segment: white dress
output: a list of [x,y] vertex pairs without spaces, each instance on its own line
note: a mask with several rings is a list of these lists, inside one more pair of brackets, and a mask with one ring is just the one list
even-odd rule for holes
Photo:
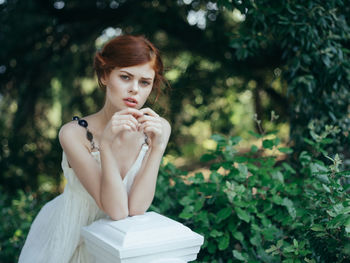
[[[85,189],[76,176],[72,168],[69,167],[64,151],[62,157],[62,169],[67,182],[63,193],[44,205],[34,220],[32,224],[19,258],[19,263],[89,263],[93,261],[87,252],[84,243],[80,236],[80,231],[82,226],[86,226],[99,219],[107,216],[97,205],[95,201]],[[139,154],[136,160],[124,178],[123,182],[129,194],[130,190],[135,177],[140,168],[148,148],[148,144],[143,144]],[[90,152],[96,161],[100,164],[100,152]]]

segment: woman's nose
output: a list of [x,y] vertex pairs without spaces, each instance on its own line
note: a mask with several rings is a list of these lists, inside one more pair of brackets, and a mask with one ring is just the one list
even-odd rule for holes
[[129,89],[129,92],[132,93],[137,93],[139,89],[139,85],[138,81],[133,81]]

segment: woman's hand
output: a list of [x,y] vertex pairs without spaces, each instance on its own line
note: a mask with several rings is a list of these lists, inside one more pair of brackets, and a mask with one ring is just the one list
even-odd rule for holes
[[168,140],[169,134],[165,134],[164,130],[164,122],[160,116],[150,108],[144,108],[139,111],[143,113],[143,116],[140,117],[136,120],[141,124],[138,129],[138,130],[143,132],[148,136],[149,140],[149,145],[154,148],[160,147],[165,149]]
[[140,110],[139,110],[131,108],[126,108],[128,109],[125,109],[115,113],[107,124],[102,135],[101,142],[106,142],[107,144],[111,144],[114,140],[118,134],[119,134],[123,131],[137,131],[140,125],[137,119],[144,115],[143,114]]

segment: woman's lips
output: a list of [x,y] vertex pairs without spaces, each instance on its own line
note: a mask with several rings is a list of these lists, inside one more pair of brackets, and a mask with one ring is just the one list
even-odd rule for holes
[[124,98],[124,103],[129,107],[133,107],[137,106],[137,100],[132,98],[126,98],[125,100]]

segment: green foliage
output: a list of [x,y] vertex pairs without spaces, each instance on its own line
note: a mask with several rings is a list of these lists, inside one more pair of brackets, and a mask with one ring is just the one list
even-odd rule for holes
[[[350,235],[350,199],[349,194],[350,186],[347,181],[350,176],[350,171],[340,172],[339,166],[342,164],[337,153],[333,158],[326,156],[331,162],[328,166],[322,161],[317,159],[306,152],[301,152],[299,159],[303,166],[302,171],[307,176],[304,183],[305,195],[304,205],[308,216],[303,219],[303,223],[307,228],[306,235],[311,246],[314,250],[316,254],[322,255],[322,259],[326,262],[344,262],[350,258],[350,251],[348,246]],[[332,251],[332,253],[324,253],[327,251]]]
[[41,193],[39,200],[37,194],[27,194],[22,191],[18,191],[16,196],[11,197],[5,193],[1,187],[0,190],[1,193],[0,198],[0,215],[1,219],[0,230],[0,262],[17,262],[18,260],[19,253],[23,245],[33,219],[41,207],[48,199],[52,198],[52,194],[46,193]]
[[[203,155],[201,161],[210,163],[210,176],[204,176],[202,172],[185,178],[185,174],[178,170],[170,164],[162,168],[154,206],[160,212],[182,221],[191,228],[205,237],[205,242],[200,251],[198,262],[345,262],[350,259],[349,243],[350,239],[350,200],[348,195],[349,187],[346,182],[350,172],[341,172],[339,156],[324,158],[325,151],[321,142],[326,139],[327,135],[318,143],[312,144],[321,152],[314,150],[301,152],[297,160],[286,158],[294,152],[291,148],[280,146],[280,141],[274,132],[260,134],[250,133],[261,141],[261,148],[253,145],[248,153],[240,154],[236,147],[242,139],[238,137],[226,137],[214,134],[212,138],[217,144],[216,149]],[[286,159],[277,161],[282,154]],[[174,183],[169,186],[169,179]],[[183,182],[184,177],[187,183]]]
[[[254,62],[263,53],[271,52],[269,48],[274,47],[273,53],[278,54],[282,60],[276,65],[288,87],[288,94],[291,101],[291,134],[299,147],[304,143],[300,138],[308,136],[307,125],[311,120],[315,120],[316,129],[321,129],[327,124],[335,125],[341,128],[344,132],[337,142],[331,146],[349,144],[348,133],[350,126],[349,114],[350,94],[349,84],[350,78],[350,61],[349,57],[350,51],[349,47],[350,31],[349,20],[350,8],[347,0],[327,1],[320,0],[290,1],[275,1],[271,0],[255,1],[242,1],[220,0],[220,7],[239,10],[245,17],[244,21],[240,24],[238,32],[232,32],[232,37],[230,45],[235,51],[235,57],[242,62],[254,58]],[[344,146],[345,151],[349,147]]]
[[[291,120],[291,132],[296,143],[304,145],[302,138],[309,134],[304,131],[311,119],[315,119],[315,128],[318,134],[326,122],[340,128],[339,140],[327,146],[343,146],[345,150],[349,149],[349,75],[349,27],[350,7],[345,0],[330,1],[314,0],[271,1],[201,0],[186,1],[110,0],[85,0],[83,6],[79,0],[63,1],[20,1],[9,0],[0,2],[0,39],[2,46],[0,50],[0,130],[1,134],[0,163],[0,184],[5,185],[5,191],[14,193],[19,189],[30,189],[35,192],[40,186],[39,175],[54,178],[59,185],[60,173],[59,161],[61,150],[57,137],[57,132],[62,124],[70,121],[73,115],[86,115],[96,112],[103,104],[104,93],[100,92],[93,77],[92,58],[97,48],[113,33],[144,34],[161,50],[173,92],[160,97],[159,102],[166,106],[166,117],[172,124],[172,138],[167,149],[173,156],[192,157],[201,155],[204,141],[213,133],[241,135],[252,126],[251,119],[243,117],[256,111],[263,122],[269,118],[266,113],[272,108],[284,119]],[[197,26],[189,22],[191,17],[198,20]],[[20,16],[22,23],[17,23]],[[200,19],[203,26],[198,26]]]
[[[202,161],[209,164],[211,172],[207,175],[200,172],[190,175],[169,163],[160,167],[155,198],[150,209],[181,221],[206,238],[198,257],[198,262],[347,262],[350,258],[350,224],[349,171],[342,171],[342,162],[338,155],[326,155],[324,150],[320,152],[313,150],[301,152],[296,159],[292,159],[293,149],[281,146],[276,131],[264,134],[250,133],[261,141],[252,146],[248,152],[240,153],[237,148],[241,141],[240,137],[227,137],[220,135],[211,136],[217,145],[216,149],[208,152],[202,157]],[[42,204],[52,197],[47,194],[41,194],[42,200],[33,194],[26,195],[20,190],[13,199],[6,195],[1,195],[0,202],[2,222],[0,229],[0,261],[11,262],[16,260],[32,221]],[[314,142],[316,148],[326,144]]]

